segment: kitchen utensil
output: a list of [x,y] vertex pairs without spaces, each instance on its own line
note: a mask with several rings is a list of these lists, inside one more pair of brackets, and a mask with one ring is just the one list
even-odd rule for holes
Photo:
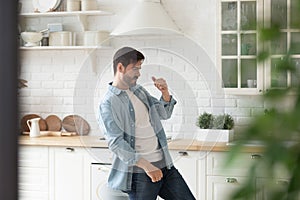
[[30,47],[33,46],[39,46],[40,44],[41,39],[42,41],[43,34],[40,32],[22,32],[21,35],[22,39],[26,42],[24,46]]
[[33,119],[34,118],[40,118],[39,123],[40,131],[46,131],[47,129],[47,125],[46,121],[39,116],[40,115],[34,114],[29,114],[24,116],[23,116],[20,123],[21,128],[21,132],[29,132],[29,128],[27,124],[27,120]]
[[49,115],[45,120],[47,124],[48,130],[49,131],[60,131],[62,127],[62,123],[60,118],[58,116],[54,115]]
[[90,129],[90,127],[87,121],[80,116],[78,115],[69,115],[64,118],[62,122],[62,127],[68,132],[75,132],[80,135],[87,135],[89,133]]
[[32,137],[39,137],[40,135],[40,131],[39,122],[40,118],[32,118],[34,119],[27,120],[27,124],[29,128],[30,131],[29,136]]

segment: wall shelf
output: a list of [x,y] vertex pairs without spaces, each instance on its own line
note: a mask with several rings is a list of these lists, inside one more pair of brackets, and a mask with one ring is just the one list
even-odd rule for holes
[[18,49],[23,50],[89,50],[100,49],[107,50],[105,49],[110,49],[113,47],[107,46],[41,46],[29,47],[25,47],[23,46]]
[[20,13],[20,16],[23,17],[52,17],[75,16],[85,16],[98,15],[102,16],[109,15],[113,15],[113,13],[112,12],[97,10],[93,11],[79,11],[67,12],[63,11],[59,12],[54,12],[36,13]]

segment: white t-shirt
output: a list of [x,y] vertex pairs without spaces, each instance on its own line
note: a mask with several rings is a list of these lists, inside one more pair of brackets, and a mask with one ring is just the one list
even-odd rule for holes
[[135,148],[137,152],[141,154],[142,157],[150,162],[155,162],[159,161],[163,158],[161,149],[159,149],[158,141],[156,135],[150,122],[148,109],[145,105],[140,99],[135,96],[133,92],[129,90],[126,90],[127,93],[129,97],[134,108],[135,114],[135,124],[136,128],[135,139]]

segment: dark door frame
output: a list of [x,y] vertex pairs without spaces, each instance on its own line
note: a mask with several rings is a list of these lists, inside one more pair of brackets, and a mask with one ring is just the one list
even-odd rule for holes
[[2,6],[0,6],[0,73],[0,181],[0,200],[14,200],[18,199],[18,177],[17,166],[18,144],[18,133],[17,120],[18,116],[17,89],[18,50],[17,35],[18,37],[17,28],[17,10],[18,0],[1,0]]

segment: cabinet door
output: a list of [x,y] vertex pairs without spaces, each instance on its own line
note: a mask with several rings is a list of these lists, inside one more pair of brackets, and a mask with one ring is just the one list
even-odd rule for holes
[[[205,164],[200,164],[206,160],[204,159],[200,159],[203,152],[195,151],[170,151],[175,166],[181,174],[192,192],[194,196],[198,199],[199,191],[200,191],[199,187],[203,187],[205,188],[204,184],[201,184],[201,186],[198,186],[198,178],[199,174],[201,174],[199,171],[204,170],[202,174],[204,174],[205,172]],[[198,170],[198,166],[200,167]]]
[[[228,154],[225,152],[210,152],[207,157],[207,173],[208,175],[239,176],[244,176],[248,174],[249,168],[251,166],[258,160],[256,159],[263,159],[263,155],[256,153],[241,153],[233,160],[231,162],[228,166],[225,166],[225,162],[227,159]],[[261,169],[261,173],[264,173],[263,169]]]
[[[268,28],[273,23],[279,25],[280,31],[280,37],[270,41],[267,46],[270,52],[270,57],[267,61],[266,66],[266,72],[267,76],[266,81],[267,86],[273,88],[279,88],[294,87],[299,85],[299,74],[300,64],[299,60],[300,50],[299,46],[300,30],[298,24],[298,18],[296,14],[298,13],[298,1],[280,0],[266,0],[264,1],[266,25]],[[296,69],[296,71],[282,70],[282,66],[286,66],[288,64],[284,61],[284,57],[288,52],[290,55],[290,62]]]
[[222,85],[226,92],[243,94],[256,93],[263,89],[263,71],[261,65],[257,60],[257,53],[262,47],[259,46],[258,38],[257,23],[258,19],[262,18],[262,12],[258,9],[262,7],[262,1],[258,0],[250,0],[246,1],[238,0],[226,1],[221,0],[220,5],[220,13],[221,17],[220,30],[220,46],[221,44],[220,53],[220,62],[222,78]]
[[247,180],[247,178],[243,177],[236,177],[216,176],[207,176],[207,199],[212,200],[228,200],[232,199],[230,198],[234,191],[243,184],[243,182]]
[[[278,197],[278,193],[277,193],[278,191],[282,191],[284,194],[287,190],[287,189],[289,181],[288,179],[282,179],[276,178],[278,179],[257,178],[256,183],[257,194],[256,195],[256,200],[267,200],[274,199],[274,194],[277,195],[276,197]],[[282,199],[288,198],[287,197],[287,196],[282,197]],[[299,200],[300,198],[299,194],[297,199]]]
[[19,191],[19,200],[48,200],[48,147],[21,146],[20,145],[19,152],[19,185],[18,183]]
[[89,191],[90,185],[90,166],[91,160],[87,152],[82,148],[74,148],[66,147],[68,148],[58,147],[50,147],[50,200],[63,200],[70,199],[75,200],[90,199],[90,195]]

